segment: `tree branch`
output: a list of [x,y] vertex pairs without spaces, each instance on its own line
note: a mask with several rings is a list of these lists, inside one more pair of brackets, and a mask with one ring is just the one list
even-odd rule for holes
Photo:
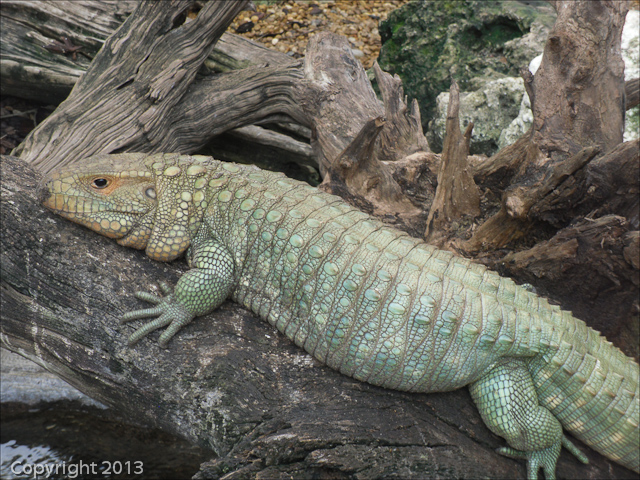
[[[510,179],[502,197],[501,208],[494,219],[487,220],[464,246],[465,251],[472,252],[479,249],[498,250],[521,238],[523,230],[530,221],[529,210],[539,201],[568,173],[575,170],[594,157],[582,149],[593,148],[600,152],[608,152],[622,142],[624,114],[624,65],[620,53],[620,38],[628,6],[625,2],[576,1],[558,0],[553,3],[558,12],[558,17],[547,42],[541,66],[531,82],[531,76],[524,71],[525,85],[531,98],[534,121],[531,133],[527,133],[509,152],[499,152],[500,164],[494,171],[517,165],[517,171]],[[501,223],[505,230],[499,231]]]
[[162,131],[163,119],[178,105],[213,46],[237,14],[245,7],[247,0],[222,1],[216,0],[206,3],[193,21],[177,26],[173,24],[194,0],[174,0],[170,3],[145,1],[105,43],[87,71],[65,102],[30,134],[14,153],[44,171],[49,171],[63,161],[68,162],[92,154],[134,150],[148,142],[153,144],[167,135]]
[[[394,215],[412,225],[420,212],[403,193],[392,174],[392,169],[380,160],[384,153],[380,141],[373,143],[380,127],[380,136],[389,145],[385,132],[402,131],[407,138],[395,138],[393,157],[402,158],[418,150],[413,140],[422,135],[420,125],[415,123],[412,129],[407,117],[398,114],[400,107],[396,105],[388,116],[383,104],[377,99],[361,63],[355,59],[345,38],[328,32],[324,32],[312,37],[307,48],[304,67],[306,81],[299,83],[298,98],[313,129],[311,145],[316,153],[321,172],[324,176],[323,188],[331,193],[349,192],[355,203],[379,216]],[[348,163],[357,158],[358,170],[345,168],[345,161],[347,157],[351,158]],[[374,126],[382,117],[394,123],[391,127],[387,121],[382,125]],[[399,122],[404,122],[405,128],[399,127]]]

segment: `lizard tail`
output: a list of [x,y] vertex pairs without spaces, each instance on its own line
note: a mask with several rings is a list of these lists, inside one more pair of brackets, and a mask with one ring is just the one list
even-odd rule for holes
[[549,409],[567,431],[602,454],[636,472],[640,472],[639,391],[639,365],[615,347],[596,331],[588,327],[581,321],[576,319],[568,312],[557,310],[553,315],[552,323],[558,326],[546,335],[549,348],[530,361],[529,368],[536,387],[540,404]]

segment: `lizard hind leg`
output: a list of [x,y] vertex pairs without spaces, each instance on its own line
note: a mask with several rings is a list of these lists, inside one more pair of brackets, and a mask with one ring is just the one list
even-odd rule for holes
[[470,392],[485,423],[491,431],[505,438],[510,447],[498,449],[499,453],[515,458],[525,458],[527,462],[528,479],[537,479],[538,471],[542,467],[546,480],[555,479],[555,470],[561,447],[564,446],[584,463],[588,460],[563,434],[562,426],[547,408],[539,404],[534,385],[524,361],[516,359],[505,359],[477,381],[470,385]]

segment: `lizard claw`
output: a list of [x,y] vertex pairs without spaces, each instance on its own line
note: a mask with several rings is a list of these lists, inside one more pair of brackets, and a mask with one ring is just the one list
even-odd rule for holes
[[169,295],[173,292],[173,288],[170,285],[163,281],[159,281],[159,286],[165,296]]
[[164,297],[154,294],[142,291],[139,291],[134,293],[135,297],[139,299],[156,305],[161,303],[164,299]]

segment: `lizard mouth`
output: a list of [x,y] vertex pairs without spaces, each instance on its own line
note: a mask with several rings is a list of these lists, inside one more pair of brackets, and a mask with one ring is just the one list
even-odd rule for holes
[[126,236],[137,227],[145,211],[135,211],[119,212],[114,209],[102,208],[98,205],[94,204],[92,198],[53,192],[53,179],[42,183],[38,192],[38,199],[44,207],[65,218],[110,238],[121,239]]

